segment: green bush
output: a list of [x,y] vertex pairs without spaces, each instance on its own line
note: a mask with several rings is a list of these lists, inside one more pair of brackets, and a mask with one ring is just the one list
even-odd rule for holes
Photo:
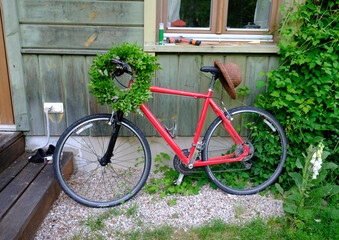
[[[328,160],[333,161],[339,158],[338,144],[339,134],[339,116],[338,107],[339,91],[338,35],[338,3],[334,0],[309,0],[303,4],[294,6],[298,10],[294,11],[288,8],[283,8],[282,13],[285,17],[279,30],[280,64],[278,68],[267,73],[268,79],[267,92],[258,96],[256,106],[266,109],[274,114],[283,126],[286,132],[289,142],[289,147],[286,171],[278,180],[284,188],[290,187],[294,183],[287,173],[296,171],[296,160],[301,158],[309,145],[315,145],[322,140],[326,151],[330,152]],[[327,178],[332,182],[336,181],[337,172],[331,172]]]

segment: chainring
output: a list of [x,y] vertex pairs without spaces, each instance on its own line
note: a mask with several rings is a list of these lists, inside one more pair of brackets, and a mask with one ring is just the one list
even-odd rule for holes
[[[173,159],[173,166],[176,171],[185,175],[190,175],[196,173],[205,172],[198,169],[201,167],[197,168],[189,169],[181,159],[176,155],[175,156]],[[183,149],[182,151],[185,156],[188,157],[189,155],[189,150],[187,149]]]

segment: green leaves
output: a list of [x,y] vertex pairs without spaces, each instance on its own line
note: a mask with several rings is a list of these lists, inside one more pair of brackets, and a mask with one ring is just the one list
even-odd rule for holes
[[[149,90],[151,80],[154,76],[155,71],[160,69],[157,56],[152,56],[144,52],[142,48],[136,44],[124,43],[121,45],[114,46],[105,54],[98,53],[96,58],[94,58],[89,74],[91,78],[89,86],[91,93],[98,99],[98,103],[102,105],[106,103],[115,110],[121,110],[127,114],[132,111],[144,102],[149,100],[151,97],[151,93]],[[120,89],[117,83],[110,78],[114,70],[117,66],[115,64],[111,64],[110,60],[119,57],[120,61],[127,62],[131,67],[134,73],[134,78],[130,88],[128,89]]]
[[[304,153],[304,160],[302,161],[297,158],[296,165],[302,172],[289,172],[288,174],[292,179],[295,185],[291,187],[289,191],[284,191],[280,184],[275,185],[278,191],[284,199],[283,209],[288,217],[296,223],[298,222],[303,224],[310,220],[313,221],[314,217],[321,212],[328,211],[327,204],[324,204],[324,199],[328,197],[337,196],[339,190],[339,186],[334,183],[329,183],[326,181],[326,177],[329,172],[328,169],[336,170],[337,166],[336,164],[329,162],[322,163],[328,155],[326,152],[323,152],[323,146],[321,142],[317,147],[309,146],[306,156]],[[319,171],[319,175],[314,175],[315,171]],[[320,169],[318,168],[318,164],[320,164]],[[334,211],[338,209],[330,209]],[[317,170],[314,170],[316,166]],[[337,216],[333,216],[335,219]]]
[[[311,144],[315,144],[322,139],[330,155],[328,160],[333,161],[339,158],[339,133],[338,129],[339,119],[338,101],[339,97],[339,63],[338,12],[336,0],[314,1],[309,1],[295,6],[294,10],[286,8],[281,11],[285,17],[279,30],[280,64],[276,69],[267,73],[268,80],[267,92],[258,96],[256,106],[263,108],[273,113],[285,129],[289,142],[289,149],[287,162],[285,166],[288,171],[297,171],[295,161],[307,148]],[[291,183],[291,176],[286,172],[280,178],[282,186],[287,188]],[[256,84],[259,88],[265,86],[265,82],[261,80]],[[265,75],[261,72],[260,76]]]
[[[155,166],[156,168],[154,172],[156,174],[163,173],[163,177],[156,179],[154,178],[150,179],[150,183],[145,186],[145,191],[150,194],[158,194],[158,198],[163,198],[170,195],[180,194],[181,195],[195,195],[199,194],[200,187],[209,182],[207,175],[204,173],[199,173],[191,175],[185,176],[181,185],[175,185],[174,182],[180,174],[173,169],[167,166],[170,159],[169,155],[165,153],[161,153],[156,156],[155,161]],[[168,205],[176,205],[176,198],[173,198],[168,201]],[[216,186],[213,184],[210,186],[216,189]]]

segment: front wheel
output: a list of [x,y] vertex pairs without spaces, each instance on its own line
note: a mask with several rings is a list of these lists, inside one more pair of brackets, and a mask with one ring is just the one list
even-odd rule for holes
[[[149,146],[145,137],[139,129],[132,123],[124,118],[121,123],[118,137],[113,150],[113,155],[108,164],[103,166],[99,161],[104,155],[106,151],[114,125],[109,125],[111,114],[96,114],[82,118],[68,127],[58,140],[53,158],[54,169],[57,181],[65,193],[80,204],[91,207],[111,207],[127,201],[138,193],[145,183],[151,167],[151,155]],[[64,175],[61,170],[63,162],[72,153],[73,157],[73,172],[70,177]]]
[[[252,154],[239,162],[232,162],[205,166],[205,171],[212,182],[221,189],[229,193],[240,195],[255,194],[273,184],[280,174],[286,160],[287,152],[287,140],[286,135],[280,123],[268,112],[258,108],[252,107],[240,107],[229,110],[232,119],[231,123],[240,136],[243,141],[251,150]],[[204,148],[202,152],[203,161],[208,161],[209,158],[219,157],[235,153],[235,157],[241,155],[243,151],[243,147],[235,144],[223,125],[221,117],[218,117],[209,127],[204,138]]]

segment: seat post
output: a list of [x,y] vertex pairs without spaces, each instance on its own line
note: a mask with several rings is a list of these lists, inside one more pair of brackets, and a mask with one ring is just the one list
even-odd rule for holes
[[219,73],[213,73],[213,74],[210,85],[208,90],[211,91],[213,91],[214,87],[214,85],[216,81],[219,77]]

